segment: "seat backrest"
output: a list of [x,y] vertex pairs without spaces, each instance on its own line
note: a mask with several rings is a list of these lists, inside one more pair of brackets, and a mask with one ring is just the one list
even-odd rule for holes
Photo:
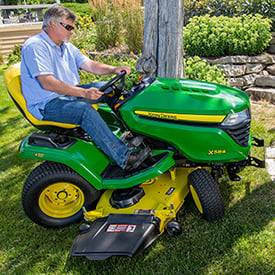
[[48,121],[40,120],[36,118],[29,112],[27,108],[26,101],[22,93],[21,85],[20,68],[20,63],[16,63],[16,64],[10,66],[4,73],[4,77],[7,89],[11,97],[15,103],[18,108],[24,116],[31,124],[37,128],[42,130],[54,128],[61,128],[70,129],[78,127],[78,125],[63,123]]

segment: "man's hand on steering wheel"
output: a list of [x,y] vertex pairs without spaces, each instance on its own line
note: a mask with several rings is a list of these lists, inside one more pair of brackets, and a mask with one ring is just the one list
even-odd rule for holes
[[[129,74],[131,69],[129,67],[125,66],[121,66],[114,68],[113,73],[118,73],[118,74],[99,89],[99,91],[103,92],[107,95],[112,95],[113,91],[114,91],[115,94],[119,96],[123,89],[125,81],[125,75],[127,75]],[[120,83],[117,85],[114,84],[119,81],[120,79]],[[109,88],[113,89],[111,90],[111,92]]]
[[115,66],[114,71],[113,73],[115,74],[119,74],[123,71],[125,71],[127,76],[128,75],[129,75],[131,71],[131,68],[127,66],[118,66],[120,67],[116,67]]

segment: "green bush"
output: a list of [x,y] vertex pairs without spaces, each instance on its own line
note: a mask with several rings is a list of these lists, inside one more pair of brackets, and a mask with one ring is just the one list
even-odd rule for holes
[[96,35],[96,26],[94,22],[92,20],[91,16],[87,15],[82,16],[82,15],[77,14],[78,18],[76,22],[75,23],[75,27],[76,25],[75,31],[72,37],[71,36],[71,41],[76,47],[80,49],[84,49],[86,51],[94,51],[95,49]]
[[198,56],[194,56],[196,57],[185,59],[184,60],[184,64],[186,76],[186,78],[196,80],[204,81],[221,84],[226,85],[228,85],[225,76],[222,71],[215,66],[216,65],[212,66],[208,64],[207,64],[206,60],[201,60]]
[[12,64],[14,64],[21,61],[21,50],[22,46],[18,45],[16,45],[12,47],[12,51],[7,55],[7,62],[8,60],[7,64],[8,66]]
[[122,31],[122,19],[119,13],[115,12],[111,9],[106,11],[107,12],[98,19],[100,20],[96,22],[96,49],[100,51],[103,50],[110,48],[108,47],[113,47],[121,45],[123,36]]
[[[82,16],[88,15],[91,16],[93,15],[93,11],[92,10],[86,0],[85,3],[63,3],[62,1],[62,6],[64,6],[69,9],[73,11],[75,13]],[[72,2],[74,1],[69,1]]]
[[131,51],[135,53],[138,53],[142,51],[143,43],[144,19],[144,10],[143,10],[138,6],[131,9],[127,10],[123,13],[123,23],[125,31],[124,38],[126,44],[127,44],[129,51]]
[[115,46],[119,46],[126,43],[130,52],[131,51],[137,53],[142,50],[143,42],[144,16],[144,11],[145,10],[141,9],[140,1],[136,0],[119,0],[106,3],[99,1],[95,1],[92,3],[94,4],[90,3],[96,19],[96,33],[97,37],[96,44],[96,49],[100,51],[100,50],[104,50]]
[[184,0],[184,6],[185,10],[184,17],[185,24],[187,24],[192,17],[197,16],[202,16],[208,14],[211,16],[219,16],[221,15],[231,17],[235,16],[239,16],[253,14],[253,15],[258,14],[262,15],[264,18],[268,18],[272,20],[273,24],[272,30],[275,31],[275,0]]
[[199,17],[196,16],[190,19],[190,23],[183,29],[183,46],[186,53],[192,56],[212,56],[235,55],[256,55],[262,53],[272,38],[270,33],[271,25],[271,20],[265,19],[260,15],[245,15],[238,17],[229,18],[224,16],[212,17],[207,15]]

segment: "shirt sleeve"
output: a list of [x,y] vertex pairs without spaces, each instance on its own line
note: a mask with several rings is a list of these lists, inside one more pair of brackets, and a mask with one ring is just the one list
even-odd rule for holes
[[54,71],[53,64],[52,62],[45,62],[45,60],[51,60],[51,56],[50,52],[45,44],[41,43],[42,44],[31,43],[27,45],[25,46],[27,47],[23,47],[22,52],[22,57],[28,65],[29,74],[30,74],[32,78],[34,78],[41,75],[45,75],[49,74],[54,75]]

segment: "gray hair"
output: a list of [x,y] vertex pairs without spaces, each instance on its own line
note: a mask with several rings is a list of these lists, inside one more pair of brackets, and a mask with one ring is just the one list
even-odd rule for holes
[[77,16],[70,10],[63,6],[55,5],[54,6],[47,10],[44,15],[43,18],[43,24],[42,28],[43,30],[47,29],[50,25],[50,21],[53,21],[60,22],[64,19],[73,21],[74,22],[77,18]]

